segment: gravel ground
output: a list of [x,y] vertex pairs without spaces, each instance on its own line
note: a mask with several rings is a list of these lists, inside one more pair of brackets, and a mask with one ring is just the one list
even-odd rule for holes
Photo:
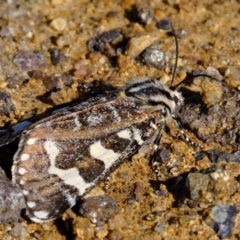
[[[160,156],[162,160],[160,171],[161,182],[157,180],[149,164],[148,157],[141,152],[122,164],[111,176],[108,190],[104,192],[104,183],[100,184],[84,197],[85,203],[66,211],[60,219],[42,224],[33,223],[22,218],[17,222],[0,225],[0,239],[7,239],[172,239],[240,239],[240,192],[239,188],[240,158],[240,65],[239,56],[240,36],[239,1],[162,1],[158,0],[142,1],[85,1],[61,0],[13,1],[9,0],[1,3],[0,10],[0,44],[1,48],[0,69],[0,126],[5,128],[25,119],[49,114],[47,111],[63,104],[70,104],[122,86],[129,79],[146,76],[159,79],[169,85],[171,81],[172,68],[175,62],[176,49],[165,13],[170,17],[178,37],[179,51],[177,73],[174,86],[186,77],[196,73],[207,73],[218,80],[199,77],[185,82],[180,88],[185,98],[185,104],[177,110],[176,115],[181,121],[187,135],[202,147],[194,147],[181,139],[178,129],[170,124],[162,138]],[[1,148],[0,159],[1,165],[9,176],[13,155],[18,142]],[[10,219],[18,220],[15,213]],[[155,58],[149,58],[153,52]],[[4,221],[2,212],[0,220]],[[4,184],[8,181],[3,177]],[[7,211],[11,208],[6,204]]]

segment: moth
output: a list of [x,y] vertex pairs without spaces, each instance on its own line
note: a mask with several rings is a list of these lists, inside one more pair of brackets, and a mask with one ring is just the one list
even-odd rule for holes
[[[183,102],[183,98],[180,92],[175,88],[171,88],[157,80],[146,78],[139,78],[128,81],[123,88],[105,96],[100,96],[90,99],[75,106],[64,109],[27,127],[21,134],[18,150],[15,155],[12,170],[13,182],[20,187],[25,198],[27,214],[32,221],[39,223],[56,219],[75,204],[77,200],[89,191],[115,169],[126,159],[134,155],[143,144],[152,144],[156,152],[167,121],[173,120],[179,127],[174,115],[175,107]],[[175,66],[173,77],[176,71]]]
[[99,97],[93,98],[74,107],[59,112],[32,125],[22,133],[18,149],[14,157],[14,165],[12,169],[13,180],[22,190],[26,202],[27,214],[33,222],[45,222],[60,217],[65,210],[75,205],[77,199],[86,193],[124,161],[135,153],[149,138],[153,144],[158,141],[168,118],[172,118],[172,114],[177,104],[182,101],[181,93],[171,90],[165,85],[154,79],[141,78],[133,80],[127,83],[123,89],[112,96]]

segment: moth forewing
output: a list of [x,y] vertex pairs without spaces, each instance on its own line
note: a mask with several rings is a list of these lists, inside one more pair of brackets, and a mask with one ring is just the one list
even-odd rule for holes
[[[39,222],[51,220],[60,216],[68,208],[74,205],[77,198],[82,196],[119,165],[124,160],[134,154],[144,142],[153,136],[157,129],[162,128],[162,120],[163,116],[158,111],[154,112],[141,109],[141,104],[128,97],[123,98],[117,97],[113,99],[100,98],[89,101],[89,104],[83,103],[73,109],[69,108],[37,123],[27,129],[22,136],[18,150],[14,157],[13,180],[19,185],[23,192],[27,208],[27,212],[32,221]],[[58,206],[56,209],[51,206]]]

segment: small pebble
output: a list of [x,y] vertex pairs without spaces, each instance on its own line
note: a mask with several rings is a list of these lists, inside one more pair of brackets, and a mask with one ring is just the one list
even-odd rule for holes
[[27,239],[28,233],[27,234],[27,229],[19,223],[15,223],[13,227],[8,229],[5,229],[7,233],[8,233],[10,237],[11,235],[11,238],[6,238],[9,239]]
[[28,70],[37,68],[46,66],[45,58],[43,52],[32,52],[28,51],[30,52],[20,52],[16,54],[13,60],[13,62],[17,65],[20,70]]
[[167,148],[163,147],[165,148],[160,149],[160,151],[158,153],[162,161],[166,161],[170,160],[170,148],[169,147]]
[[134,58],[140,55],[145,49],[151,45],[156,41],[160,39],[159,38],[156,34],[144,34],[146,35],[137,36],[133,37],[129,40],[127,48],[127,53],[125,53],[133,58]]
[[80,213],[85,217],[89,219],[93,223],[97,225],[103,225],[108,219],[112,217],[117,213],[118,209],[117,205],[115,200],[109,197],[105,196],[98,196],[96,197],[91,197],[87,198],[83,204],[81,206]]
[[217,69],[210,66],[208,66],[204,72],[206,74],[212,77],[214,77],[214,78],[219,80],[220,82],[223,78],[223,77]]
[[196,152],[194,155],[195,160],[198,161],[203,159],[205,155],[204,153],[200,152]]
[[172,28],[171,25],[170,21],[168,20],[170,19],[166,19],[159,21],[157,24],[157,28],[164,30],[168,30]]
[[166,56],[165,52],[164,52],[153,46],[149,46],[151,47],[146,48],[142,54],[141,53],[143,61],[147,64],[146,65],[154,67],[158,69],[163,69],[163,68],[165,65],[167,60],[167,56]]
[[220,239],[226,238],[230,238],[232,236],[232,232],[234,228],[235,224],[235,218],[237,213],[237,209],[233,206],[225,204],[219,204],[212,207],[205,210],[204,209],[203,215],[204,219],[209,226],[214,229],[214,230]]
[[230,197],[235,191],[236,190],[234,177],[227,171],[218,165],[214,165],[213,167],[203,170],[205,171],[189,173],[188,176],[188,181],[190,196],[191,199],[195,201],[206,202],[210,203],[211,202],[220,200],[225,199],[229,199]]
[[55,66],[61,63],[61,62],[64,58],[64,57],[59,50],[55,48],[52,48],[47,51],[49,52],[52,64]]
[[240,77],[239,79],[240,72],[240,68],[232,67],[234,66],[228,66],[230,67],[226,68],[225,73],[224,71],[225,78],[224,80],[230,89],[237,88],[240,90]]
[[0,114],[5,115],[6,115],[15,110],[15,106],[13,104],[11,100],[11,94],[7,92],[0,92]]
[[215,105],[221,101],[222,99],[223,93],[223,89],[221,83],[214,81],[204,81],[203,83],[202,81],[203,99],[205,104],[210,105]]
[[60,32],[64,30],[66,28],[67,24],[67,20],[65,18],[59,17],[60,18],[56,18],[51,21],[50,26],[51,27],[56,30]]
[[119,230],[115,229],[109,233],[108,236],[107,236],[109,240],[119,240],[123,239],[123,235]]
[[105,32],[90,40],[89,39],[88,46],[88,50],[91,51],[99,51],[110,57],[113,57],[117,55],[117,52],[118,48],[122,43],[124,39],[124,36],[120,29],[114,29],[106,32]]
[[212,150],[205,151],[204,154],[208,156],[208,157],[211,161],[212,162],[216,163],[221,161],[232,162],[240,162],[240,150],[230,153],[225,152],[217,149],[210,149]]
[[162,232],[166,231],[166,226],[165,222],[159,222],[155,225],[154,230],[155,231],[159,233],[164,233]]
[[150,24],[155,19],[152,8],[149,5],[148,7],[142,8],[137,10],[137,17],[140,23],[146,24]]
[[182,38],[188,36],[189,35],[189,31],[186,29],[177,29],[179,30],[175,30],[175,33],[178,38]]
[[12,183],[6,176],[3,170],[0,167],[0,224],[2,224],[12,222],[17,222],[20,218],[20,214],[21,210],[25,207],[25,202],[20,188]]
[[150,24],[154,21],[156,21],[155,18],[154,13],[152,7],[147,4],[146,4],[143,2],[138,2],[138,3],[133,5],[131,9],[129,10],[127,14],[128,18],[132,21],[137,22],[144,25]]

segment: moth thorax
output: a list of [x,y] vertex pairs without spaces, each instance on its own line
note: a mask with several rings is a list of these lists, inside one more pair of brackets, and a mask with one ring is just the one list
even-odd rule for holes
[[143,78],[135,79],[128,82],[125,87],[123,91],[125,96],[130,98],[134,101],[139,104],[141,108],[146,109],[150,111],[166,110],[168,115],[174,113],[177,104],[182,101],[182,97],[180,93],[175,90],[172,90],[166,85],[157,80],[153,79]]

